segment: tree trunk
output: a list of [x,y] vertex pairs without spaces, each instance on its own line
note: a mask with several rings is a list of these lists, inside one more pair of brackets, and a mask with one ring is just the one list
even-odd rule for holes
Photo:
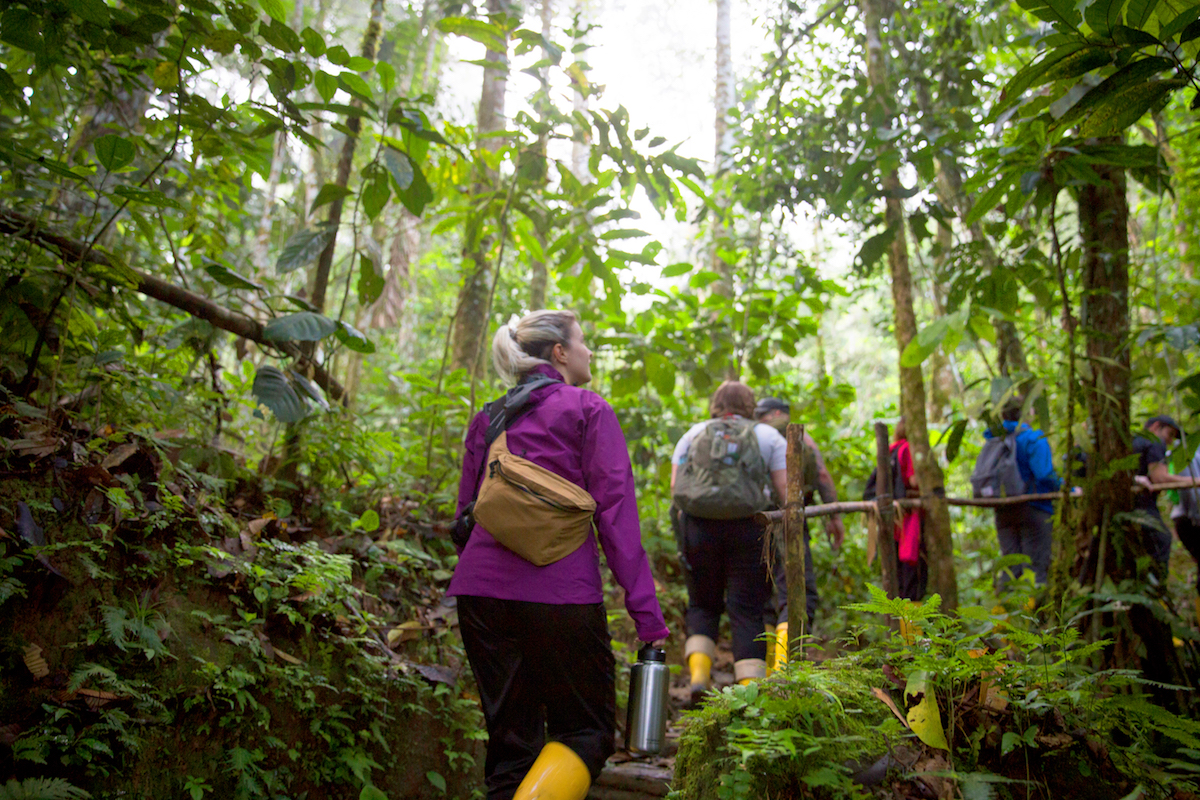
[[[336,230],[339,225],[344,205],[344,197],[339,197],[330,204],[327,223],[334,228],[335,234],[320,255],[314,278],[311,302],[318,312],[324,312],[327,290],[337,239]],[[345,188],[348,184],[362,119],[358,114],[348,114],[345,124],[349,132],[344,140],[337,167],[335,182],[337,186]],[[383,0],[373,0],[369,22],[363,37],[361,56],[374,62],[382,30]],[[351,101],[351,106],[357,108],[362,107],[362,102],[356,98]]]
[[[715,134],[713,172],[714,182],[726,167],[732,146],[732,137],[728,119],[729,110],[734,106],[734,80],[732,64],[731,29],[731,0],[717,0],[716,19]],[[722,212],[714,219],[711,258],[711,269],[721,277],[714,285],[714,291],[731,301],[734,296],[734,266],[721,257],[720,250],[731,248],[731,231],[723,215],[729,207],[726,201],[718,200]],[[713,328],[714,351],[727,355],[726,379],[737,380],[740,376],[740,365],[735,350],[732,328],[718,325]],[[722,199],[726,193],[718,191],[717,196]]]
[[[925,529],[930,589],[941,596],[943,610],[956,610],[958,600],[949,511],[945,498],[943,475],[929,444],[926,416],[926,395],[921,367],[902,367],[900,371],[901,410],[904,415],[918,483],[925,506]],[[901,354],[917,333],[899,170],[893,169],[882,177],[882,187],[886,202],[885,220],[895,234],[888,252],[894,305],[894,323],[898,349]],[[882,0],[860,0],[866,35],[866,66],[872,94],[883,107],[887,118],[892,116],[884,48],[881,36]]]
[[[477,377],[488,326],[489,269],[488,254],[493,244],[493,237],[482,233],[483,223],[481,219],[474,225],[468,227],[467,240],[464,250],[464,277],[457,304],[453,334],[452,369],[465,369],[472,377]],[[482,138],[487,134],[503,130],[506,83],[507,52],[488,50],[485,59],[501,68],[484,68],[477,122],[479,147],[494,151],[503,145],[499,138]],[[472,193],[478,198],[493,190],[497,175],[484,174],[479,176]],[[488,0],[489,15],[507,14],[513,10],[512,0]]]
[[[576,131],[576,137],[572,142],[571,171],[578,180],[585,183],[590,182],[590,174],[587,166],[590,147],[590,137],[590,131]],[[572,25],[577,34],[573,42],[573,53],[577,47],[586,47],[586,37],[580,32],[585,24],[583,20],[585,9],[584,0],[575,0],[572,9]],[[573,95],[573,112],[587,117],[589,108],[589,100],[576,85]],[[584,64],[579,54],[587,50],[582,48],[575,56],[575,61]]]
[[[541,185],[545,187],[548,180],[547,146],[550,123],[548,112],[550,108],[549,89],[549,66],[545,66],[539,72],[539,79],[541,86],[538,102],[539,120],[546,128],[538,137],[536,157],[542,159],[543,167]],[[534,311],[545,307],[548,278],[548,268],[544,261],[531,258],[530,273],[530,291],[529,308]],[[542,35],[545,42],[550,42],[552,31],[554,0],[542,0],[541,8]],[[540,230],[535,230],[533,234],[545,252],[547,242],[544,233]],[[543,46],[543,59],[548,61],[551,53]]]

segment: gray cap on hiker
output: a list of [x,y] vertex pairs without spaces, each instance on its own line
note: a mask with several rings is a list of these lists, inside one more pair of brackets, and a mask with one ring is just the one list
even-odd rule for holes
[[1160,414],[1148,419],[1147,426],[1158,423],[1171,428],[1175,430],[1176,435],[1182,435],[1181,429],[1177,422],[1170,416]]
[[771,411],[781,411],[786,413],[790,413],[790,405],[786,401],[773,397],[766,397],[758,401],[755,407],[755,416],[760,417]]

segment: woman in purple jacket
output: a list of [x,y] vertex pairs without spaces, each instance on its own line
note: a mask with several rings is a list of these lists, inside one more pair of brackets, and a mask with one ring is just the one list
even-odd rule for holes
[[[477,524],[461,554],[447,594],[458,596],[458,617],[467,655],[477,682],[489,734],[485,770],[488,798],[547,798],[581,800],[615,748],[615,667],[603,604],[597,537],[613,575],[625,591],[625,603],[641,640],[652,643],[668,636],[641,536],[630,460],[624,436],[611,406],[596,394],[577,388],[590,381],[590,353],[573,312],[542,310],[500,328],[493,341],[493,360],[497,373],[510,384],[541,374],[563,381],[533,390],[533,409],[513,422],[507,431],[507,449],[586,489],[597,502],[593,518],[597,534],[564,558],[540,568],[501,545]],[[460,515],[475,495],[485,457],[485,435],[489,420],[486,411],[478,413],[468,428],[458,502]]]

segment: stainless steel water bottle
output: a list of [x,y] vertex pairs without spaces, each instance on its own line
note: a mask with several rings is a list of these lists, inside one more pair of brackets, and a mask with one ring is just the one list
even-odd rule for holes
[[663,747],[665,736],[668,704],[669,670],[665,662],[665,652],[648,644],[639,649],[638,660],[631,669],[626,726],[626,744],[629,751],[636,754],[657,754]]

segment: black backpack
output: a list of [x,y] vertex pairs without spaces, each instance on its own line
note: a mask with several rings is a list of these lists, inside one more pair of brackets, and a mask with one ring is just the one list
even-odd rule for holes
[[[890,453],[890,470],[893,484],[892,491],[893,498],[905,498],[907,491],[907,487],[901,473],[897,449]],[[873,469],[868,478],[863,494],[863,501],[875,500],[878,495],[877,484],[878,480],[877,469]]]

